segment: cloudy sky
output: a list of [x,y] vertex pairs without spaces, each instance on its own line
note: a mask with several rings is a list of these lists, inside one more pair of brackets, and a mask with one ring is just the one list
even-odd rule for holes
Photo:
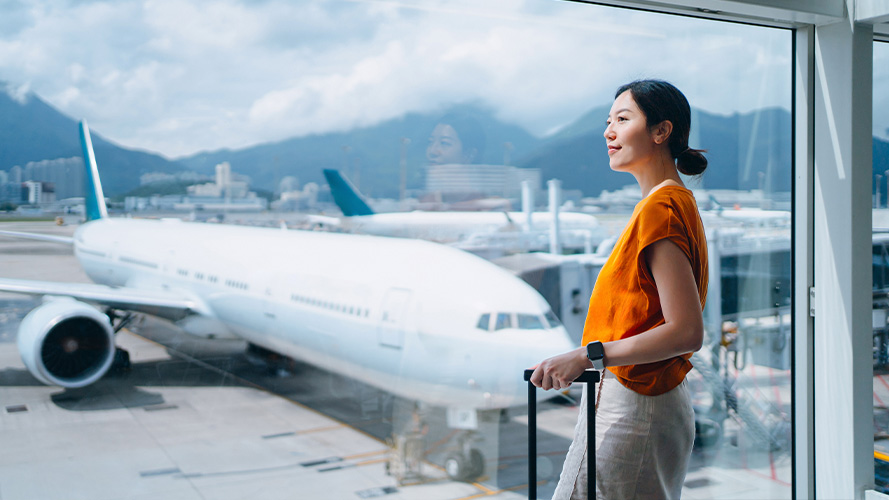
[[235,148],[307,134],[339,131],[380,122],[412,111],[433,112],[453,103],[474,102],[489,106],[502,120],[514,122],[539,135],[554,131],[593,107],[609,103],[615,86],[637,77],[657,77],[671,80],[685,92],[694,107],[725,114],[768,106],[790,107],[790,32],[549,0],[299,1],[286,0],[193,2],[189,0],[41,1],[0,0],[0,78],[12,95],[35,93],[74,119],[86,118],[95,131],[123,146],[150,150],[172,158],[218,148]]

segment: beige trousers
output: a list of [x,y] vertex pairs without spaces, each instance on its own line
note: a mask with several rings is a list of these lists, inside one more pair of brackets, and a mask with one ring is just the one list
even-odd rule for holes
[[[640,395],[624,386],[606,369],[605,378],[596,419],[596,478],[597,500],[652,499],[679,499],[683,485],[694,440],[694,416],[687,379],[670,392],[657,396]],[[589,391],[585,385],[574,437],[552,500],[587,500],[587,422],[586,401]],[[589,389],[598,391],[598,385]]]

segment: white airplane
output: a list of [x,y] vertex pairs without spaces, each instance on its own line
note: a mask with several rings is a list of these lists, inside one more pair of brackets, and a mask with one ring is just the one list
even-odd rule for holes
[[[550,230],[553,215],[549,212],[532,212],[530,218],[523,212],[490,211],[486,212],[448,211],[422,211],[383,213],[375,213],[352,184],[338,170],[326,169],[323,172],[329,184],[335,201],[344,214],[343,218],[313,216],[312,219],[322,224],[337,227],[347,231],[375,235],[425,239],[442,243],[459,243],[475,238],[483,238],[494,233],[516,233],[520,232],[541,234]],[[559,224],[564,238],[574,237],[582,243],[588,243],[593,247],[607,237],[607,232],[593,215],[573,212],[559,212]]]
[[790,211],[782,210],[768,210],[745,207],[727,208],[720,204],[713,195],[709,195],[708,199],[711,209],[700,211],[705,223],[709,223],[715,225],[722,221],[727,221],[744,224],[749,224],[765,226],[776,226],[780,225],[789,226],[791,219],[791,215]]
[[[574,347],[567,333],[538,292],[514,275],[469,253],[426,241],[319,232],[192,223],[175,220],[145,220],[108,218],[88,129],[81,121],[80,130],[87,170],[86,221],[70,239],[55,237],[49,240],[70,243],[84,271],[97,284],[82,284],[0,279],[0,291],[44,296],[45,302],[25,316],[18,331],[18,348],[28,371],[45,384],[74,388],[94,383],[108,371],[115,356],[115,318],[125,312],[145,313],[173,321],[189,334],[211,338],[234,338],[361,381],[402,397],[449,409],[449,414],[462,415],[470,422],[454,425],[469,428],[477,412],[525,404],[527,393],[522,371],[543,359]],[[452,477],[464,479],[480,473],[477,451],[446,465]]]

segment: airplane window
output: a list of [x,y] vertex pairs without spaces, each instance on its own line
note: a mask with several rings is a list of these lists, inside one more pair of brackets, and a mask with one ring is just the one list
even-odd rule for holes
[[518,329],[544,329],[544,324],[541,317],[537,315],[527,314],[517,314]]
[[484,313],[480,318],[477,325],[477,328],[484,330],[489,330],[490,320],[490,314],[488,313]]
[[550,328],[556,328],[562,325],[557,317],[551,309],[545,314],[545,318],[548,323]]
[[504,329],[512,327],[511,314],[509,313],[498,313],[496,320],[496,323],[494,329],[497,330]]

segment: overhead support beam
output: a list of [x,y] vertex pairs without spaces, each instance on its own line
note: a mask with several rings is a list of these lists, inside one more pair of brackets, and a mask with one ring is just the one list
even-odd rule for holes
[[814,192],[814,407],[815,499],[862,499],[874,482],[873,435],[871,212],[872,166],[872,70],[873,26],[845,21],[815,27],[814,166],[815,173]]
[[871,24],[885,23],[889,22],[889,0],[854,0],[854,18],[856,22]]
[[578,0],[588,3],[632,8],[688,15],[713,19],[756,23],[784,27],[796,27],[808,24],[816,25],[833,23],[847,18],[844,0],[657,0]]

